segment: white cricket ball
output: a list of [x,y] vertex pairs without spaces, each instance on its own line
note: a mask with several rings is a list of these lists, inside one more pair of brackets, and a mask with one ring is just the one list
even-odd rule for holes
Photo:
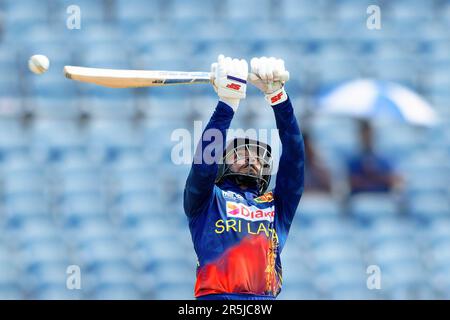
[[46,56],[42,55],[35,55],[31,56],[28,62],[29,69],[34,73],[37,74],[41,74],[47,71],[50,63],[48,58]]

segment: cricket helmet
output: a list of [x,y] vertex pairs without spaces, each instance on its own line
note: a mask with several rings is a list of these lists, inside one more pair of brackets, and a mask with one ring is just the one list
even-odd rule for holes
[[[238,184],[243,184],[257,187],[259,194],[263,194],[268,188],[270,181],[273,162],[272,160],[271,147],[267,144],[246,137],[244,138],[236,138],[231,141],[224,150],[222,160],[219,164],[218,173],[216,179],[216,183],[220,183],[226,178],[230,178]],[[245,159],[247,166],[247,172],[236,172],[232,171],[232,166],[237,160],[241,160]],[[255,161],[259,162],[260,166],[259,170],[255,170],[255,167],[252,168],[251,161]]]

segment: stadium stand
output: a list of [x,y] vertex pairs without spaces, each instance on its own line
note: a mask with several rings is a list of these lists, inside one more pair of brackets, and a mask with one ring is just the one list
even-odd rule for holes
[[[207,86],[129,90],[106,89],[70,82],[62,77],[62,65],[73,64],[95,67],[206,70],[219,53],[250,58],[254,55],[279,56],[285,60],[292,79],[287,86],[302,125],[304,109],[313,112],[315,96],[323,90],[343,81],[363,76],[396,81],[413,88],[433,103],[442,122],[432,130],[382,121],[374,123],[376,148],[396,162],[404,181],[404,190],[398,195],[360,194],[347,202],[338,195],[303,195],[283,256],[285,285],[279,299],[450,299],[450,31],[450,0],[377,1],[382,8],[382,32],[370,31],[365,28],[366,8],[375,1],[288,0],[152,1],[140,0],[76,1],[82,12],[81,29],[68,30],[66,26],[67,8],[73,1],[3,0],[0,4],[0,191],[0,299],[192,299],[196,260],[182,206],[182,190],[190,165],[173,165],[170,156],[174,143],[170,134],[177,128],[192,128],[192,120],[206,121],[214,108],[215,98],[213,89]],[[313,116],[308,121],[314,142],[329,168],[337,172],[357,148],[356,124],[351,119],[333,119]],[[248,118],[255,127],[274,125],[271,113],[260,111],[265,102],[250,88],[236,121],[245,125]],[[48,55],[51,62],[50,70],[43,76],[32,75],[26,68],[27,57],[36,52]],[[66,290],[67,268],[70,264],[80,266],[82,274],[81,290]],[[382,289],[367,290],[367,267],[377,264],[382,269]]]

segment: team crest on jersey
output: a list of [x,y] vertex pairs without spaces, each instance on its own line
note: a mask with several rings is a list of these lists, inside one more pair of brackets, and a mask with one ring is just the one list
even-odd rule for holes
[[254,199],[255,202],[258,203],[263,203],[272,202],[273,200],[273,194],[270,190],[270,192],[268,192],[259,197]]
[[240,195],[232,191],[226,191],[222,190],[223,197],[226,199],[233,200],[237,200],[244,201],[244,198]]

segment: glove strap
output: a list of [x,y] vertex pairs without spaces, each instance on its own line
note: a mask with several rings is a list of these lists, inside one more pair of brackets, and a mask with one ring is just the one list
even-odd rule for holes
[[279,104],[287,100],[288,97],[285,91],[284,87],[282,87],[282,88],[270,94],[265,95],[265,98],[269,103],[272,106]]

